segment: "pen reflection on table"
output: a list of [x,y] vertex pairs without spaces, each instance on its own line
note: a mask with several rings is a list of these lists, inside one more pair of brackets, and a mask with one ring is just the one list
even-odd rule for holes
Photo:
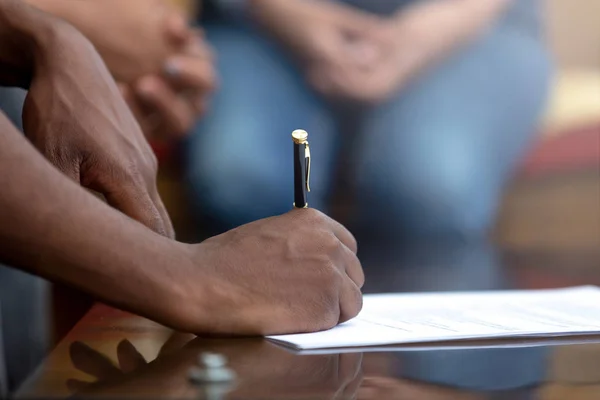
[[206,352],[222,354],[228,361],[227,366],[235,372],[237,378],[231,385],[231,390],[222,398],[243,399],[342,399],[355,398],[362,380],[361,367],[363,358],[361,353],[300,356],[262,339],[220,339],[196,338],[184,344],[178,338],[183,334],[176,334],[161,349],[156,359],[147,362],[131,342],[125,339],[120,342],[117,349],[118,366],[104,354],[81,342],[73,342],[70,347],[70,356],[75,368],[96,378],[95,383],[71,379],[66,383],[77,398],[130,396],[179,399],[184,398],[203,399],[205,386],[196,386],[189,381],[189,370],[197,365],[198,355]]
[[293,150],[294,180],[294,201],[293,206],[296,208],[308,208],[307,192],[310,192],[310,171],[311,161],[310,150],[308,140],[308,133],[303,130],[296,130],[292,132]]

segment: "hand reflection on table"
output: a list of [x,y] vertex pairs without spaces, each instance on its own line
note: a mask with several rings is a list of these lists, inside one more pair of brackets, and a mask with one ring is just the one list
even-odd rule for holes
[[118,365],[114,364],[107,356],[81,342],[73,342],[70,347],[70,358],[75,368],[95,378],[95,382],[89,382],[71,379],[66,383],[70,391],[77,397],[121,397],[125,394],[130,394],[142,396],[151,394],[169,398],[179,397],[184,398],[196,396],[196,391],[187,384],[187,370],[194,361],[193,356],[184,351],[189,339],[186,335],[173,335],[162,347],[155,361],[147,362],[130,341],[125,339],[120,342],[117,348]]
[[[164,344],[155,360],[148,363],[131,342],[124,340],[119,343],[117,350],[118,365],[114,364],[108,357],[80,342],[71,344],[71,358],[75,368],[97,378],[93,383],[69,379],[67,384],[77,397],[119,397],[190,398],[203,398],[203,390],[188,381],[188,371],[197,363],[198,355],[203,352],[217,352],[228,358],[228,366],[239,376],[224,399],[348,399],[371,400],[379,399],[460,400],[477,400],[486,398],[483,392],[467,386],[457,386],[450,382],[411,380],[407,375],[394,372],[395,368],[379,368],[385,364],[382,360],[410,361],[405,354],[383,355],[372,368],[368,366],[368,360],[378,356],[371,354],[365,355],[367,363],[363,369],[363,355],[359,353],[312,355],[297,355],[267,341],[256,339],[217,339],[195,338],[190,341],[190,336],[175,334]],[[403,365],[412,370],[410,363]]]
[[289,395],[295,399],[309,398],[338,399],[355,398],[362,379],[361,372],[361,354],[299,356],[263,340],[252,339],[223,340],[196,338],[182,345],[183,335],[175,334],[163,347],[154,361],[148,362],[128,340],[121,341],[117,348],[118,366],[103,354],[80,342],[74,342],[70,348],[71,360],[77,369],[95,377],[96,381],[91,383],[71,379],[66,384],[77,397],[121,397],[126,394],[131,397],[150,396],[157,398],[198,398],[203,392],[188,382],[188,372],[196,363],[201,352],[217,352],[227,357],[229,366],[239,376],[227,398],[284,398]]

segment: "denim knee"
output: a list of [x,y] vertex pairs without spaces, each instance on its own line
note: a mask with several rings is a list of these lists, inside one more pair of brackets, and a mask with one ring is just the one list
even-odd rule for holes
[[225,229],[231,229],[261,219],[284,213],[290,209],[293,199],[286,190],[282,190],[276,182],[269,182],[265,177],[246,175],[242,176],[225,173],[209,178],[191,175],[188,179],[194,207],[199,214],[206,216],[215,220]]
[[494,182],[493,174],[486,174],[486,164],[466,155],[459,155],[442,152],[437,159],[428,162],[419,157],[394,162],[390,168],[380,168],[366,179],[361,182],[359,194],[360,209],[363,214],[360,219],[366,228],[388,234],[393,233],[401,235],[443,237],[447,236],[468,238],[484,236],[494,223],[499,186],[499,182]]

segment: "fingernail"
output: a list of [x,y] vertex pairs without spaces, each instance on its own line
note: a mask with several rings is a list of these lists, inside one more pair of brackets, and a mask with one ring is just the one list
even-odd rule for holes
[[143,78],[137,83],[136,88],[137,94],[144,98],[147,98],[151,97],[154,91],[154,86],[151,78]]
[[177,38],[177,39],[182,40],[186,38],[188,34],[188,25],[187,21],[184,16],[179,13],[175,13],[168,18],[167,25],[169,30],[171,34]]
[[165,63],[164,68],[164,72],[169,76],[173,76],[173,77],[178,75],[180,71],[180,63],[177,61],[179,60],[171,59]]

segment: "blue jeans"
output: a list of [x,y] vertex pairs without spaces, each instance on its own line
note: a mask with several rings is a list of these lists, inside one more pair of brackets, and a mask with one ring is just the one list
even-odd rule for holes
[[216,218],[228,228],[288,211],[292,203],[291,131],[300,128],[309,131],[312,159],[310,206],[328,213],[335,170],[339,160],[341,145],[352,138],[354,148],[342,150],[353,158],[353,180],[357,190],[358,213],[355,222],[362,228],[389,234],[474,236],[484,234],[493,223],[503,187],[531,141],[547,95],[552,67],[540,36],[508,13],[482,37],[423,74],[385,103],[352,113],[342,112],[334,105],[328,104],[308,87],[297,68],[276,45],[252,28],[221,22],[206,26],[208,39],[216,50],[221,85],[213,100],[211,112],[197,127],[187,145],[189,183],[197,209]]

